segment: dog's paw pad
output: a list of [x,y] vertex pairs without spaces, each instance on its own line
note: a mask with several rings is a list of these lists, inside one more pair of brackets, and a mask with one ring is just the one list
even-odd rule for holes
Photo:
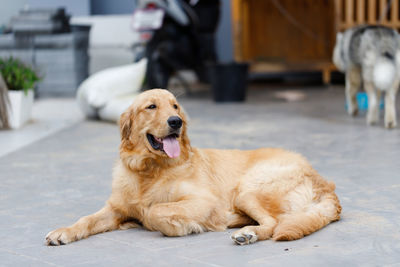
[[45,244],[49,246],[58,246],[67,244],[73,241],[73,240],[68,234],[65,230],[65,227],[64,229],[62,228],[48,233],[45,239]]
[[231,237],[234,242],[239,245],[246,245],[251,244],[257,241],[257,235],[253,232],[235,232]]
[[241,236],[234,238],[234,241],[238,243],[239,244],[244,244],[246,242],[246,238]]
[[385,123],[385,127],[388,129],[392,129],[396,127],[396,123],[392,121],[387,122]]

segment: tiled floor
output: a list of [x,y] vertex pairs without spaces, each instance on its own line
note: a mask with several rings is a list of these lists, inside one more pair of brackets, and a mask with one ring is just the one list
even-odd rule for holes
[[[262,241],[248,246],[236,246],[230,239],[231,229],[225,232],[207,233],[179,238],[167,238],[158,233],[139,229],[109,232],[61,247],[44,247],[44,238],[47,232],[55,228],[73,223],[80,217],[94,212],[100,208],[110,193],[111,172],[113,163],[118,154],[119,133],[115,124],[82,120],[78,112],[70,108],[60,109],[62,102],[48,102],[57,110],[66,110],[59,113],[48,108],[48,114],[56,114],[55,118],[49,118],[49,124],[60,124],[50,133],[43,130],[41,135],[24,133],[30,144],[15,150],[15,145],[0,157],[0,265],[11,266],[189,266],[400,266],[400,162],[400,129],[388,131],[381,126],[367,127],[363,115],[356,118],[348,117],[344,110],[343,88],[322,89],[318,88],[304,90],[307,98],[301,102],[289,103],[276,100],[271,89],[258,87],[250,89],[248,101],[243,104],[225,104],[217,105],[207,98],[180,98],[190,117],[189,134],[193,146],[205,147],[250,149],[263,146],[284,147],[304,154],[324,177],[335,182],[343,208],[342,219],[303,239],[291,242]],[[0,144],[11,144],[13,136],[0,133]]]
[[0,130],[0,156],[3,156],[9,153],[48,136],[64,128],[83,120],[83,117],[79,110],[74,98],[54,99],[44,99],[36,100],[32,112],[32,118],[30,122],[22,128],[17,130]]

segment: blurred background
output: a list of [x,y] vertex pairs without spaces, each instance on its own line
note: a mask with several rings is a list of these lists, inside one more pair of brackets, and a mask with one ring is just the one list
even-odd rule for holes
[[[24,0],[8,1],[2,0],[1,4],[0,17],[0,56],[5,57],[11,55],[33,65],[44,76],[37,89],[38,96],[73,96],[80,82],[89,75],[109,67],[132,63],[140,52],[134,47],[141,43],[141,30],[132,28],[132,15],[136,7],[146,8],[147,1],[121,0],[111,2],[104,0],[73,0],[69,1],[53,0]],[[249,62],[251,78],[295,78],[327,84],[331,83],[331,74],[334,69],[331,60],[336,31],[361,23],[367,22],[367,16],[371,10],[360,11],[367,7],[359,6],[366,1],[348,1],[345,6],[342,1],[321,1],[315,0],[293,1],[289,0],[281,1],[222,0],[209,7],[210,12],[200,15],[200,21],[215,20],[215,26],[211,31],[215,39],[211,44],[216,54],[218,63]],[[60,33],[50,29],[51,36],[40,31],[40,23],[44,23],[45,17],[40,21],[40,14],[35,17],[35,11],[46,9],[50,12],[61,8],[70,26],[79,25],[89,25],[87,44],[75,44],[80,40],[60,40]],[[27,43],[23,46],[12,40],[17,33],[28,35],[36,34],[43,39],[40,44]],[[73,57],[67,46],[76,47],[82,54],[69,64],[75,64],[75,71],[68,65],[67,57]],[[376,22],[379,18],[383,1],[376,1],[376,13],[373,18],[368,16],[368,22]],[[57,21],[57,17],[49,12],[47,16],[48,23]],[[187,1],[198,5],[204,1]],[[211,45],[202,41],[199,46]],[[72,26],[72,31],[79,31]],[[212,14],[218,12],[217,18]],[[87,56],[83,53],[87,48]],[[68,48],[62,50],[60,46]],[[49,59],[50,54],[55,56]]]
[[[311,90],[322,91],[336,89],[334,96],[344,97],[344,75],[337,70],[332,61],[332,56],[337,33],[361,24],[382,25],[398,29],[400,25],[398,1],[386,0],[275,0],[262,1],[252,0],[72,0],[18,0],[12,1],[0,0],[0,67],[3,73],[4,87],[8,87],[8,98],[4,92],[0,110],[4,121],[1,128],[19,129],[32,118],[32,107],[54,103],[70,103],[79,109],[75,118],[99,119],[116,122],[121,114],[141,91],[153,88],[166,88],[177,95],[195,99],[209,99],[215,103],[228,102],[242,102],[254,98],[270,101],[299,102],[312,97]],[[360,111],[367,109],[367,96],[361,92],[357,97]],[[46,111],[42,116],[51,116]]]
[[[134,0],[120,0],[111,2],[104,0],[74,0],[68,1],[54,0],[26,0],[10,1],[2,0],[0,14],[0,57],[14,56],[34,66],[44,78],[38,85],[38,96],[73,96],[80,82],[90,74],[106,68],[127,64],[134,62],[137,52],[134,47],[140,43],[140,32],[132,27],[132,15],[138,2]],[[233,47],[231,27],[231,1],[223,1],[221,5],[219,21],[215,34],[215,48],[221,62],[233,62]],[[58,17],[54,14],[61,8],[72,27],[70,30],[74,31],[73,25],[91,25],[87,32],[89,40],[84,40],[85,36],[77,37],[83,40],[68,40],[65,33],[61,33],[49,28],[47,33],[40,30],[40,26],[48,19],[47,23],[56,23]],[[15,41],[15,34],[19,32],[23,35],[37,35],[36,38],[46,38],[38,47],[29,42],[23,47]],[[72,66],[67,66],[73,55],[70,47],[82,50],[80,58],[73,59],[80,62],[70,62],[76,65],[75,70],[71,69]],[[35,18],[35,12],[41,11],[48,10],[47,18],[38,13]],[[76,44],[76,42],[87,42],[87,44]],[[54,58],[48,58],[47,55],[54,55]],[[73,77],[74,71],[79,73]],[[63,45],[67,49],[61,49]],[[87,56],[83,53],[87,50]],[[26,11],[24,15],[21,11]],[[64,29],[60,31],[70,31]]]
[[[19,77],[29,88],[18,88],[16,75],[3,78],[11,91],[32,89],[34,99],[57,98],[76,98],[84,117],[116,121],[119,115],[140,91],[153,88],[166,88],[180,95],[209,98],[216,102],[243,102],[250,93],[256,90],[279,91],[273,97],[286,101],[299,101],[306,97],[303,91],[312,88],[320,90],[344,85],[344,75],[338,72],[332,61],[332,55],[337,33],[361,24],[385,25],[396,29],[400,26],[398,1],[386,0],[270,0],[266,1],[242,0],[120,0],[113,1],[99,0],[22,0],[8,1],[2,0],[0,12],[0,58],[4,61],[2,67],[12,66],[20,72],[16,66],[21,64],[28,68]],[[29,73],[33,76],[25,82],[21,77]]]

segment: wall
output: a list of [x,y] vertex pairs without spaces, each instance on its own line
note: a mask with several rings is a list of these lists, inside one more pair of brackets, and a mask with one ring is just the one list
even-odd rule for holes
[[231,18],[231,0],[221,0],[221,12],[220,23],[217,31],[216,40],[216,48],[218,57],[220,62],[224,63],[228,63],[233,61],[233,41],[232,37]]
[[13,1],[7,0],[0,0],[0,26],[8,24],[9,21],[13,15],[17,14],[19,10],[23,7],[26,2],[26,0],[11,0]]
[[67,0],[69,1],[63,0],[26,0],[27,3],[30,7],[35,8],[42,8],[46,7],[48,8],[65,7],[67,12],[72,15],[75,16],[80,16],[89,15],[90,13],[90,0]]
[[133,0],[116,0],[112,1],[108,0],[90,0],[91,10],[91,14],[94,15],[104,15],[113,14],[111,15],[120,14],[131,14],[133,11],[135,5],[135,1]]
[[[69,14],[76,16],[98,15],[119,14],[131,14],[134,8],[134,0],[67,0],[69,1],[61,0],[0,0],[0,25],[7,24],[12,16],[18,13],[18,11],[26,5],[33,7],[53,7],[64,6]],[[231,24],[231,0],[221,0],[222,5],[221,10],[221,15],[220,24],[217,31],[216,42],[216,48],[218,56],[221,62],[231,62],[233,59],[233,50]]]
[[25,7],[38,8],[48,8],[65,7],[68,14],[76,16],[82,16],[90,14],[90,0],[67,0],[69,1],[61,0],[0,0],[0,26],[8,24],[12,16],[17,15],[21,9]]

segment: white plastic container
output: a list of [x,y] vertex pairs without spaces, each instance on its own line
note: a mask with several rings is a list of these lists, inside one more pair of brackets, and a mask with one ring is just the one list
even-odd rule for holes
[[10,102],[9,113],[8,118],[9,116],[9,125],[11,129],[17,129],[24,125],[24,124],[30,120],[31,116],[34,97],[34,91],[29,89],[27,94],[22,90],[17,91],[15,90],[9,90],[8,93]]

